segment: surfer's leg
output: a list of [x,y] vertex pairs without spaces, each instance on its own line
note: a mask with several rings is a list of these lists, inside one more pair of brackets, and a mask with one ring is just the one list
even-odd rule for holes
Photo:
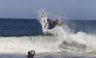
[[45,29],[47,25],[48,27],[48,22],[49,24],[48,20],[44,27]]
[[46,32],[44,32],[44,35],[46,35]]

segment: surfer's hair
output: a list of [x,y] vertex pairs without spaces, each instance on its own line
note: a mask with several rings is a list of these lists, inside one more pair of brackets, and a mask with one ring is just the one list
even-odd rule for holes
[[58,19],[54,20],[58,22]]
[[52,19],[47,19],[47,21],[50,21]]

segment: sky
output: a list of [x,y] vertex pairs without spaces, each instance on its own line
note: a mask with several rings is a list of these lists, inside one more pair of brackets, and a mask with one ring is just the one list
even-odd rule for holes
[[33,13],[38,10],[44,9],[48,12],[53,13],[60,14],[60,15],[62,18],[67,17],[69,19],[77,19],[81,20],[79,19],[84,20],[96,20],[96,0],[0,0],[0,18],[19,18],[32,19],[36,18],[36,15]]

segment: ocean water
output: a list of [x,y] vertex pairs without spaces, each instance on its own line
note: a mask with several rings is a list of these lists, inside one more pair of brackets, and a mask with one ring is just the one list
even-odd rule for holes
[[[35,50],[36,52],[35,58],[89,58],[96,57],[95,55],[96,53],[96,25],[95,27],[96,23],[96,20],[63,20],[63,26],[62,24],[63,30],[65,35],[64,36],[60,36],[51,34],[47,34],[46,36],[43,34],[41,25],[37,19],[12,19],[4,18],[6,19],[1,18],[0,21],[0,58],[26,58],[27,52],[30,50]],[[58,31],[57,29],[56,31]]]

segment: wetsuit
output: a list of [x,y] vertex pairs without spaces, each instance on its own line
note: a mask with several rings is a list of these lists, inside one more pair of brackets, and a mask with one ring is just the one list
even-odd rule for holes
[[29,51],[28,52],[28,53],[27,57],[31,58],[29,57],[33,58],[35,54],[35,51],[34,54],[30,54],[32,53]]
[[51,22],[49,22],[49,28],[46,29],[53,29],[55,25]]
[[51,21],[53,22],[49,22],[49,28],[46,29],[52,29],[58,26],[60,26],[60,24],[56,23],[54,22],[56,21]]
[[56,21],[53,21],[49,22],[49,28],[46,29],[54,29],[52,28],[56,27],[61,25],[57,23],[54,22]]

